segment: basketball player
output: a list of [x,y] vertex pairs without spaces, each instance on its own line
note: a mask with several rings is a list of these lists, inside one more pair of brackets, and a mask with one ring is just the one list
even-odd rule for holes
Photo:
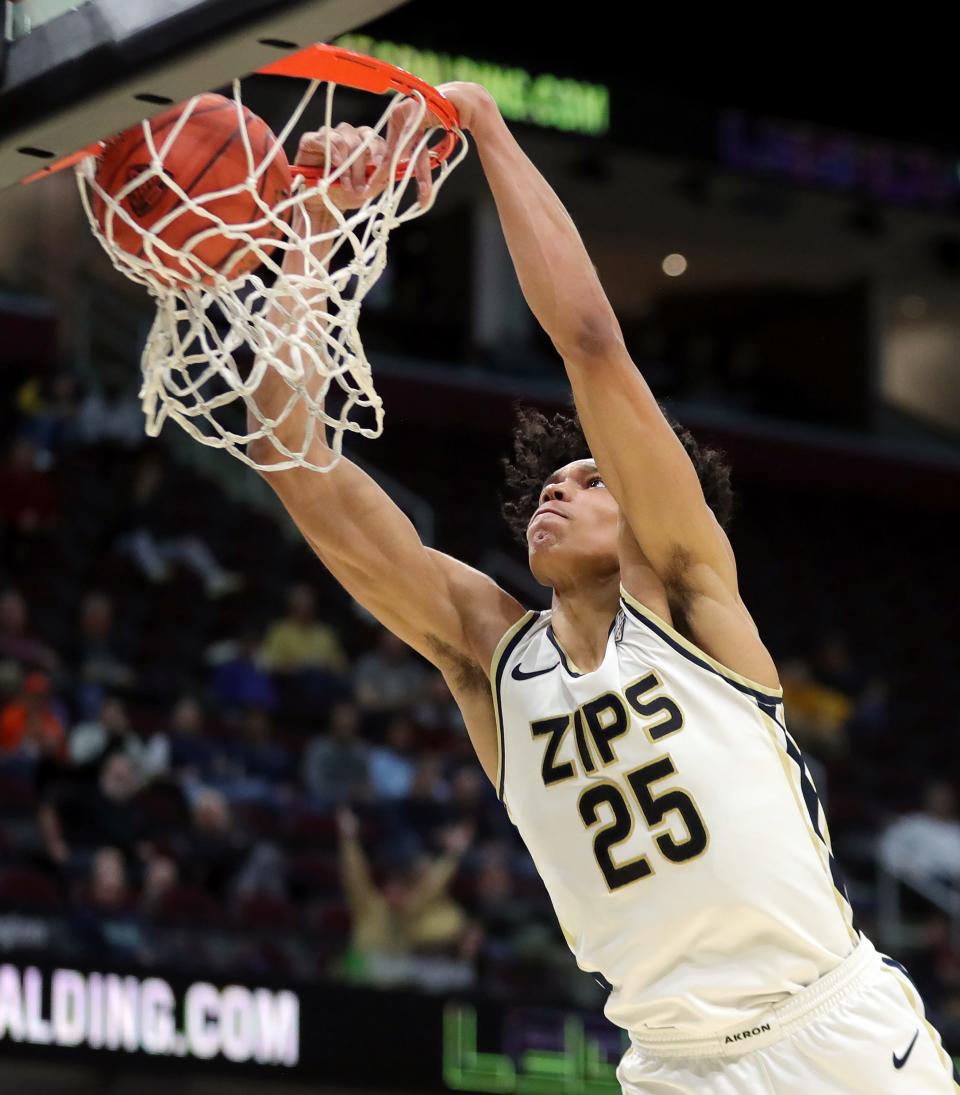
[[[320,560],[359,602],[442,672],[461,708],[477,755],[535,860],[576,961],[612,985],[605,1015],[630,1033],[631,1046],[617,1070],[624,1092],[809,1095],[954,1092],[950,1062],[905,972],[858,933],[832,857],[826,823],[808,770],[785,725],[777,671],[738,592],[735,558],[722,526],[729,512],[729,489],[722,461],[668,422],[627,352],[616,319],[570,216],[508,131],[490,95],[474,84],[443,87],[473,135],[526,300],[564,361],[580,420],[522,415],[508,477],[518,496],[506,513],[524,532],[532,574],[553,591],[550,611],[529,611],[479,571],[422,544],[410,522],[376,484],[345,457],[329,475],[294,469],[266,475]],[[348,210],[380,187],[391,149],[377,141],[354,165],[335,201]],[[365,133],[342,125],[330,134],[333,163],[341,163]],[[267,378],[256,397],[267,416],[285,405],[288,388]],[[322,161],[323,137],[310,134],[301,145],[301,162]],[[429,169],[416,165],[422,197],[430,195]],[[302,422],[292,420],[280,437],[302,437]]]

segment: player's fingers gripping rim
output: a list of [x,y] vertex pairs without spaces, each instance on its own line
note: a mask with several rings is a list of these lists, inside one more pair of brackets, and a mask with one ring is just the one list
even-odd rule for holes
[[328,133],[324,128],[318,131],[304,133],[300,139],[295,164],[313,167],[323,167],[326,161],[328,150],[332,151],[338,139],[338,135],[332,131]]
[[350,170],[341,172],[341,168],[352,152],[356,142],[352,143],[348,135],[338,129],[324,129],[303,134],[300,140],[296,163],[305,167],[322,168],[328,178],[352,196],[353,188]]
[[373,131],[368,127],[358,127],[351,131],[352,144],[350,155],[354,154],[357,146],[363,146],[361,150],[354,160],[349,170],[350,180],[353,190],[360,194],[368,188],[369,180],[375,168],[373,142],[380,139],[373,137]]
[[429,151],[429,147],[425,145],[417,159],[416,172],[420,204],[426,204],[431,198],[433,186],[432,166]]
[[[431,196],[433,187],[432,168],[428,145],[424,142],[422,151],[417,155],[417,150],[426,134],[438,124],[437,120],[428,110],[424,111],[422,102],[413,98],[408,98],[396,104],[391,111],[388,125],[387,158],[391,164],[418,155],[413,170],[418,186],[418,193],[421,204],[425,204]],[[420,122],[414,127],[414,120],[422,114]]]

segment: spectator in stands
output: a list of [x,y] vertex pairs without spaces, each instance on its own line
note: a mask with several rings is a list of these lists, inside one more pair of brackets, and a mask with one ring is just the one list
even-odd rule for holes
[[369,756],[370,781],[376,798],[382,801],[394,801],[407,798],[412,789],[416,766],[413,756],[417,732],[417,728],[408,716],[400,714],[393,716],[387,727],[384,744],[371,748]]
[[461,823],[469,823],[474,827],[480,840],[484,841],[505,835],[510,826],[498,801],[495,790],[474,761],[458,764],[449,777],[449,787],[450,795],[447,809],[452,820]]
[[[28,438],[22,436],[15,439],[8,447],[0,465],[0,528],[21,548],[29,545],[31,538],[55,527],[59,519],[59,498],[55,480],[49,472],[41,467],[36,448]],[[14,552],[7,561],[23,560]]]
[[38,820],[48,857],[57,865],[70,869],[86,867],[95,849],[105,846],[120,848],[130,865],[134,863],[146,852],[142,844],[143,821],[135,800],[140,785],[136,770],[125,753],[116,752],[108,756],[100,769],[99,778],[94,780],[67,771],[61,779],[50,782],[40,807]]
[[65,734],[64,713],[54,697],[50,678],[42,672],[32,672],[26,675],[20,694],[0,711],[0,754],[34,757],[62,758],[65,754]]
[[179,883],[179,871],[176,861],[169,856],[161,853],[155,853],[150,855],[145,864],[140,896],[140,910],[150,917],[161,907],[164,899]]
[[457,948],[467,928],[467,919],[463,911],[451,898],[448,891],[473,835],[468,826],[452,827],[444,832],[442,855],[432,860],[421,860],[405,868],[390,867],[381,885],[377,885],[359,837],[359,826],[356,816],[348,809],[340,809],[337,814],[343,884],[353,919],[351,944],[356,965],[363,965],[368,976],[375,973],[375,961],[378,956],[412,955],[420,951]]
[[203,708],[193,696],[184,695],[177,700],[170,714],[168,725],[169,729],[170,763],[172,768],[186,784],[201,783],[212,778],[217,767],[219,750],[214,742],[205,735],[205,718]]
[[943,781],[935,781],[926,786],[920,811],[900,817],[889,826],[881,838],[879,849],[880,861],[892,873],[909,878],[930,879],[960,886],[960,820],[958,816],[956,793],[951,785]]
[[55,672],[59,663],[58,655],[38,638],[30,634],[28,626],[28,607],[24,597],[15,589],[7,589],[0,596],[0,662],[13,662],[25,670],[35,669],[50,673]]
[[312,704],[321,704],[348,697],[350,692],[347,676],[348,663],[337,633],[333,628],[317,619],[315,592],[309,585],[299,584],[288,591],[286,614],[270,625],[260,652],[260,663],[266,670],[293,688],[300,698]]
[[104,957],[120,957],[128,959],[136,957],[142,943],[142,931],[135,902],[128,883],[128,867],[122,852],[114,847],[101,847],[93,854],[88,875],[79,889],[78,900],[73,909],[72,924],[75,933],[84,950],[91,958]]
[[135,682],[135,673],[121,655],[122,641],[115,631],[113,601],[102,592],[92,591],[85,595],[81,604],[76,638],[67,659],[77,685],[79,708],[86,713],[94,710],[105,691],[122,692],[129,689]]
[[843,634],[833,633],[826,637],[818,650],[815,661],[815,673],[818,680],[828,687],[848,697],[857,697],[865,683],[863,675],[855,660],[848,640]]
[[74,765],[100,764],[110,752],[119,751],[126,754],[135,767],[141,784],[145,784],[168,771],[170,763],[170,745],[166,735],[158,732],[145,741],[131,727],[124,702],[116,697],[107,696],[101,703],[97,719],[78,723],[71,732],[68,745],[69,759]]
[[846,748],[845,727],[852,714],[854,705],[849,697],[815,678],[809,664],[802,659],[794,658],[782,663],[780,675],[783,689],[785,709],[791,733],[797,740],[802,749],[809,750],[818,758],[827,758],[842,753]]
[[283,849],[276,844],[265,840],[260,840],[254,844],[237,874],[233,886],[234,897],[241,899],[267,895],[280,900],[286,900],[288,889],[288,866],[287,857]]
[[847,735],[851,743],[851,751],[853,755],[863,751],[876,750],[879,744],[894,744],[892,738],[892,720],[890,686],[888,681],[879,677],[870,677],[859,695],[855,709],[847,728]]
[[347,659],[335,630],[316,619],[316,598],[314,590],[308,585],[300,584],[291,588],[288,593],[286,615],[273,623],[268,630],[261,652],[261,663],[273,673],[293,673],[312,668],[342,673],[347,670]]
[[535,917],[529,902],[518,897],[506,854],[494,846],[484,857],[474,883],[471,913],[483,926],[485,938],[484,951],[487,958],[498,961],[510,958],[517,940]]
[[443,763],[439,756],[431,754],[419,758],[409,796],[400,803],[400,816],[407,831],[416,837],[420,847],[427,848],[432,844],[434,833],[450,820],[449,800],[450,796],[449,787],[443,777]]
[[413,706],[411,713],[415,722],[420,726],[439,735],[458,734],[466,734],[465,724],[461,713],[442,674],[437,671],[428,671],[423,698]]
[[252,708],[244,712],[237,736],[227,744],[224,751],[230,771],[217,783],[230,799],[268,799],[287,786],[293,776],[293,759],[289,750],[275,740],[275,734],[269,713],[260,709]]
[[205,787],[197,793],[192,804],[193,823],[187,856],[183,863],[183,870],[193,883],[220,900],[225,900],[230,894],[231,884],[243,864],[248,851],[244,837],[234,822],[228,801],[220,791]]
[[23,422],[23,433],[49,461],[77,440],[79,407],[77,377],[69,371],[59,371],[48,377],[32,377],[23,384],[17,393],[16,403]]
[[155,583],[165,582],[171,577],[173,564],[181,564],[202,580],[208,596],[219,597],[236,591],[243,586],[242,576],[228,571],[220,564],[203,538],[194,531],[185,531],[178,525],[178,495],[174,486],[169,480],[162,461],[156,453],[148,452],[141,460],[136,471],[127,503],[123,510],[124,526],[115,542],[118,550],[132,559],[145,577]]
[[236,641],[219,644],[208,653],[208,658],[215,665],[210,686],[224,708],[242,710],[252,708],[271,712],[277,705],[276,690],[269,675],[258,661],[259,639],[257,631],[247,627]]
[[304,785],[317,804],[323,806],[344,803],[356,804],[369,800],[371,793],[369,771],[369,746],[359,737],[360,713],[355,704],[343,700],[332,708],[327,733],[318,736],[308,743],[303,755],[302,774]]
[[92,859],[86,898],[91,906],[105,911],[123,909],[129,905],[131,895],[128,886],[126,864],[122,852],[115,847],[102,847],[95,852]]
[[422,661],[416,657],[407,645],[390,631],[381,629],[376,649],[362,656],[357,662],[354,673],[354,683],[357,700],[367,711],[390,714],[408,710],[424,699],[430,674]]
[[135,395],[136,389],[106,379],[102,388],[90,390],[80,403],[76,421],[76,432],[81,443],[87,445],[109,444],[129,449],[136,449],[144,444],[143,412]]

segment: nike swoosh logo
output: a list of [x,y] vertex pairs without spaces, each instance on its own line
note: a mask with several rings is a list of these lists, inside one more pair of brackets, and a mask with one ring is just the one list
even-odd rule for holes
[[548,668],[530,672],[522,671],[518,665],[514,667],[511,674],[514,679],[520,681],[533,678],[551,672],[559,666],[559,661]]
[[898,1058],[894,1052],[893,1056],[893,1064],[895,1069],[899,1070],[905,1065],[915,1045],[919,1032],[919,1027],[913,1037],[906,1051],[903,1056]]

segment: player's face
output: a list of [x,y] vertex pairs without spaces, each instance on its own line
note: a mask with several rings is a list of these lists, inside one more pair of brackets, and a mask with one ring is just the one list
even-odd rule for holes
[[539,499],[539,507],[528,525],[527,538],[531,571],[541,584],[550,585],[594,573],[606,573],[618,566],[617,543],[619,507],[605,486],[593,459],[583,459],[571,463],[553,473],[545,483]]

